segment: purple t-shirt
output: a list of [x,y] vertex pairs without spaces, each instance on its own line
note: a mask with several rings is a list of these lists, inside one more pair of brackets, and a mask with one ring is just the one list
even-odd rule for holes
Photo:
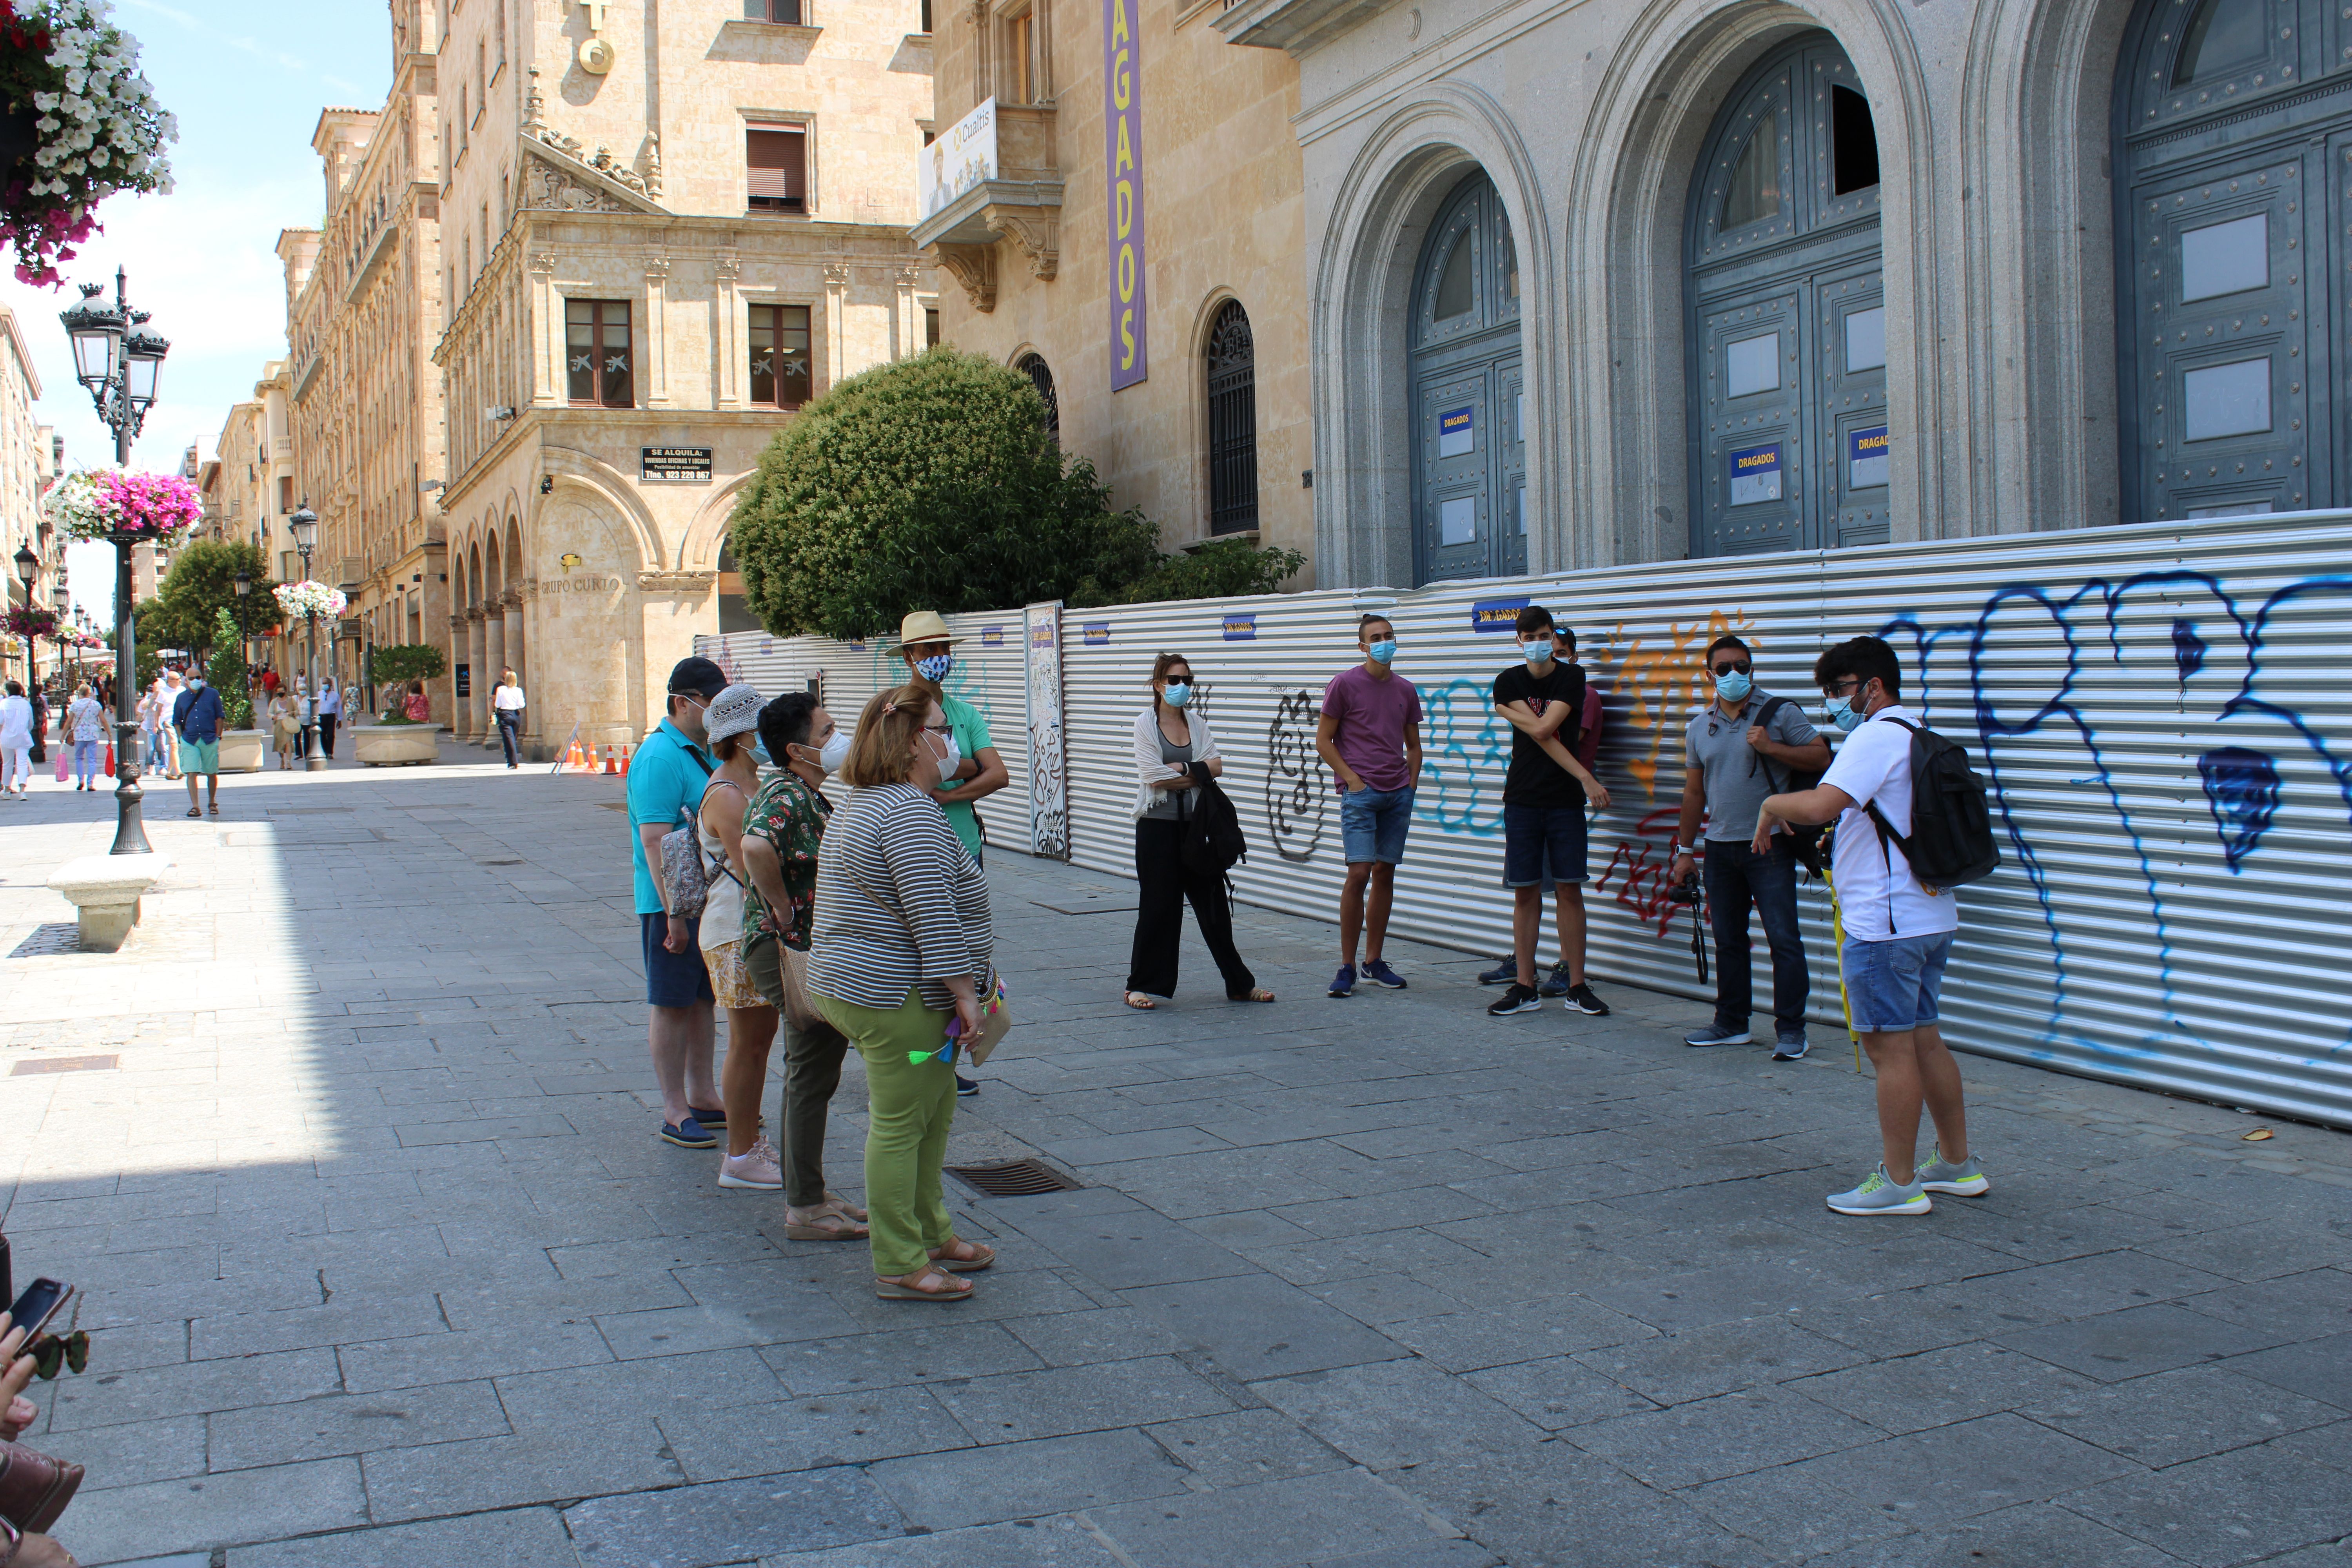
[[1332,678],[1326,689],[1321,712],[1337,720],[1335,745],[1341,757],[1370,788],[1384,792],[1403,789],[1412,780],[1403,751],[1405,726],[1419,722],[1423,715],[1416,689],[1409,679],[1393,674],[1383,679],[1371,676],[1359,664]]

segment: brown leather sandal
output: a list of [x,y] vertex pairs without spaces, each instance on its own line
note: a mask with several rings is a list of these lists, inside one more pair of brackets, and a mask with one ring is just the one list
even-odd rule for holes
[[[958,1279],[935,1265],[926,1264],[924,1268],[898,1280],[876,1277],[876,1294],[880,1300],[938,1302],[969,1300],[975,1289],[970,1281]],[[920,1281],[938,1281],[937,1289],[925,1289]]]
[[[997,1258],[996,1250],[985,1245],[952,1237],[947,1247],[930,1249],[929,1255],[935,1265],[941,1268],[959,1274],[982,1271],[991,1267]],[[956,1247],[968,1249],[961,1256],[951,1255],[950,1249]]]
[[805,1222],[790,1219],[793,1210],[787,1210],[786,1237],[790,1240],[834,1242],[867,1239],[869,1229],[837,1208],[829,1205],[798,1212],[810,1216]]

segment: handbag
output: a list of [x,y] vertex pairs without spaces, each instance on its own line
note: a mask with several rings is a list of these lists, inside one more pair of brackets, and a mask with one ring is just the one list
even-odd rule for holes
[[[704,856],[699,844],[698,823],[698,808],[679,807],[684,825],[667,831],[658,841],[661,879],[667,896],[666,911],[675,918],[698,921],[705,909],[714,868]],[[731,876],[722,865],[716,868],[720,874]],[[703,764],[707,779],[714,770]],[[688,750],[699,763],[700,754]],[[706,784],[705,796],[712,785]]]
[[815,1010],[806,987],[807,952],[791,948],[773,931],[757,931],[746,943],[744,961],[754,985],[763,1000],[778,1010],[792,1027],[804,1029],[827,1021]]

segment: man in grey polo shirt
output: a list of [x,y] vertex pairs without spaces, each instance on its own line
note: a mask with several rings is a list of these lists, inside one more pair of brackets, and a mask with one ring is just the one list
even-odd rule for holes
[[1686,771],[1671,879],[1680,884],[1694,869],[1702,815],[1706,817],[1704,878],[1717,958],[1715,1022],[1685,1037],[1689,1047],[1749,1043],[1752,982],[1748,946],[1748,909],[1754,903],[1771,954],[1777,1060],[1798,1060],[1808,1049],[1803,1020],[1810,980],[1797,917],[1795,842],[1782,832],[1769,855],[1757,855],[1750,847],[1763,799],[1790,787],[1792,772],[1819,773],[1830,764],[1831,749],[1793,700],[1776,700],[1753,686],[1751,651],[1738,637],[1724,636],[1707,648],[1706,662],[1716,698],[1686,725]]

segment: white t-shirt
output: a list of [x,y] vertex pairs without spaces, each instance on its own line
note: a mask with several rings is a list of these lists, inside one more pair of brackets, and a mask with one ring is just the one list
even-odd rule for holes
[[1856,804],[1838,817],[1833,842],[1832,874],[1845,934],[1855,941],[1878,942],[1956,931],[1958,923],[1956,894],[1948,889],[1931,897],[1913,873],[1900,847],[1888,839],[1884,845],[1865,806],[1873,802],[1891,826],[1907,837],[1912,808],[1911,732],[1888,719],[1903,719],[1920,725],[1918,716],[1898,704],[1880,710],[1844,740],[1821,783],[1846,793]]
[[525,696],[522,689],[518,686],[501,683],[494,689],[493,705],[497,710],[519,710],[525,707]]
[[11,695],[0,698],[0,748],[14,749],[29,748],[32,742],[33,711],[29,700],[24,696]]

